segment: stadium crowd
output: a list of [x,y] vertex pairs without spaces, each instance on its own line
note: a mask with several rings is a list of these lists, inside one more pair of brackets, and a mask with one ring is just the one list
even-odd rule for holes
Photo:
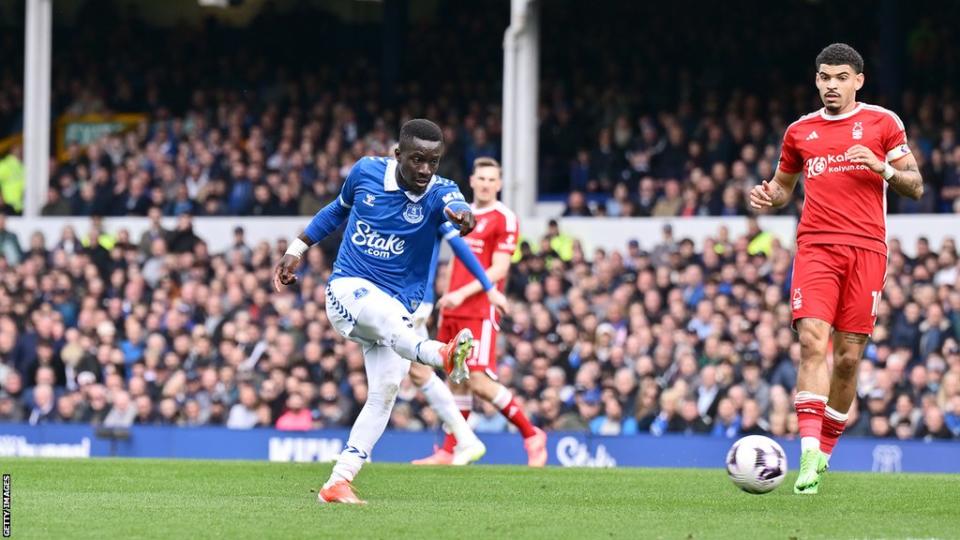
[[[333,197],[350,165],[361,155],[382,155],[392,144],[397,125],[415,115],[436,119],[444,126],[448,152],[440,173],[461,182],[475,156],[500,154],[500,35],[488,29],[506,25],[504,10],[465,5],[424,26],[407,47],[407,57],[425,59],[432,72],[444,74],[441,83],[426,86],[412,76],[387,85],[375,54],[343,36],[379,37],[375,29],[305,14],[264,12],[245,31],[278,38],[255,48],[231,29],[214,25],[171,32],[96,12],[86,16],[58,50],[53,97],[54,116],[145,111],[150,118],[131,131],[102,137],[88,146],[69,145],[53,168],[45,215],[145,215],[150,206],[159,206],[166,215],[308,215]],[[684,14],[685,7],[601,2],[587,6],[567,5],[544,10],[544,67],[540,113],[540,194],[569,194],[565,215],[630,216],[745,215],[747,189],[772,175],[783,130],[794,118],[819,106],[804,46],[781,43],[757,50],[755,29],[774,27],[787,16],[811,44],[844,16],[812,17],[818,6],[797,5],[783,8],[797,12],[706,7]],[[869,61],[864,100],[888,106],[901,115],[928,187],[921,201],[907,201],[891,195],[891,212],[960,212],[960,152],[956,127],[960,101],[944,82],[956,74],[958,64],[951,50],[952,32],[944,32],[940,21],[909,22],[904,77],[920,72],[896,103],[882,98],[882,69]],[[0,125],[14,126],[22,94],[13,70],[4,69],[0,89]],[[575,46],[557,31],[586,16],[603,18],[612,24],[584,29]],[[750,58],[750,72],[730,79],[716,70],[730,58]],[[303,59],[304,36],[326,35],[318,63]],[[719,16],[726,26],[744,28],[744,39],[718,38],[710,29]],[[0,190],[10,208],[20,210],[23,187]],[[688,29],[681,48],[669,22],[682,15]],[[843,30],[864,43],[873,43],[869,26]],[[445,50],[461,59],[453,66],[441,64],[432,50]],[[645,38],[634,47],[621,47],[636,33],[639,20]],[[0,187],[14,182],[15,170],[0,170]],[[444,24],[458,27],[459,33],[442,32]],[[797,58],[796,65],[783,66],[783,58]],[[797,202],[780,211],[798,213]],[[854,6],[839,5],[830,9],[855,10]]]
[[[66,147],[64,157],[53,162],[45,215],[149,215],[152,227],[141,237],[105,229],[97,217],[86,232],[66,229],[50,251],[42,235],[20,238],[5,228],[3,214],[20,212],[23,179],[16,144],[0,160],[0,415],[2,421],[136,424],[262,426],[296,430],[351,425],[367,395],[360,347],[340,339],[325,320],[323,289],[336,241],[310,251],[297,288],[280,294],[270,289],[272,266],[287,245],[248,245],[240,228],[227,252],[213,254],[191,226],[192,215],[307,216],[335,197],[351,165],[362,155],[384,155],[394,143],[396,125],[415,115],[437,119],[444,127],[446,153],[439,174],[461,181],[475,156],[499,156],[501,35],[509,9],[459,2],[459,8],[421,25],[405,51],[426,72],[444,75],[437,84],[423,84],[417,71],[390,83],[378,61],[379,26],[266,11],[242,31],[212,24],[169,32],[91,9],[57,37],[52,107],[54,116],[147,111],[148,119],[129,131]],[[793,437],[798,429],[792,407],[799,347],[789,327],[791,253],[754,224],[747,237],[734,238],[723,228],[699,250],[666,230],[658,243],[629,243],[622,251],[585,253],[570,232],[553,225],[548,236],[523,243],[507,287],[515,305],[500,342],[500,380],[512,388],[537,424],[548,430],[585,430],[605,434],[703,433],[726,438],[757,432]],[[745,190],[773,174],[781,133],[791,120],[817,106],[806,60],[784,67],[781,58],[806,58],[805,46],[776,39],[758,50],[759,29],[776,27],[782,18],[797,22],[805,43],[815,43],[848,17],[793,17],[790,11],[828,7],[791,5],[779,11],[720,5],[687,12],[682,4],[596,2],[545,9],[539,171],[541,193],[569,193],[565,215],[628,216],[745,215]],[[960,264],[953,240],[935,248],[920,240],[911,258],[892,242],[888,279],[847,435],[910,438],[960,437]],[[945,17],[911,23],[906,76],[920,72],[897,104],[878,99],[880,83],[866,88],[864,100],[887,105],[901,114],[928,187],[921,202],[890,199],[895,212],[960,212],[960,151],[956,129],[960,101],[946,83],[957,76],[955,37]],[[20,131],[22,114],[21,65],[15,60],[0,67],[0,137]],[[404,385],[390,424],[397,430],[437,429],[437,418],[410,384]],[[508,423],[486,404],[471,420],[479,431],[506,430]],[[611,21],[583,30],[575,45],[558,33],[585,15]],[[21,59],[22,36],[4,31],[0,46],[5,58]],[[709,31],[716,17],[745,32],[739,41]],[[688,29],[679,48],[672,22],[680,13]],[[871,45],[872,26],[844,29]],[[610,46],[628,41],[642,22],[644,39],[634,47]],[[734,77],[724,76],[731,57],[747,63]],[[162,215],[179,216],[174,231],[160,226]],[[262,43],[241,39],[243,32],[276,37]],[[450,66],[436,49],[461,59]]]
[[[324,288],[337,239],[308,251],[295,288],[279,293],[271,289],[272,265],[286,249],[286,243],[247,245],[242,227],[235,230],[233,246],[224,253],[211,253],[184,213],[173,230],[164,230],[155,210],[151,227],[137,239],[124,230],[106,231],[96,218],[86,232],[66,228],[49,251],[40,232],[21,239],[7,229],[0,216],[0,388],[0,421],[97,424],[115,428],[139,424],[191,426],[221,425],[242,430],[266,425],[288,430],[350,426],[367,396],[362,354],[358,344],[342,340],[326,321]],[[579,242],[552,222],[545,238],[523,240],[506,286],[514,307],[499,341],[499,379],[514,391],[535,423],[547,430],[581,430],[600,434],[695,433],[726,438],[755,433],[794,437],[798,428],[792,405],[800,348],[790,328],[791,253],[751,219],[747,235],[734,237],[723,227],[698,250],[690,240],[674,237],[668,225],[659,241],[631,242],[621,251],[584,253]],[[922,238],[911,258],[892,240],[888,282],[879,309],[877,327],[861,367],[858,395],[850,414],[847,436],[947,439],[960,437],[960,266],[955,242],[950,238],[935,250]],[[438,430],[438,420],[414,386],[405,381],[390,423],[393,430]],[[509,424],[487,405],[471,418],[479,432],[504,431]]]

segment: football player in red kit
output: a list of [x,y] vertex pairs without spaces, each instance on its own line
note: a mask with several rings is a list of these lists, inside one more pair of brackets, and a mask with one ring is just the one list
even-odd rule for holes
[[[830,457],[844,426],[856,391],[857,369],[875,322],[885,278],[887,259],[886,230],[886,194],[888,185],[901,196],[919,200],[923,192],[921,173],[907,143],[903,122],[889,109],[856,101],[856,93],[864,84],[863,57],[849,45],[837,43],[825,47],[817,57],[815,79],[824,107],[793,122],[784,134],[780,160],[774,178],[751,189],[749,202],[754,209],[777,208],[788,202],[801,173],[804,179],[805,200],[797,234],[797,246],[790,296],[794,326],[800,336],[801,356],[795,400],[802,446],[800,469],[793,491],[803,494],[816,494]],[[832,330],[834,368],[830,372],[826,359]]]
[[[515,426],[523,437],[529,465],[541,467],[547,462],[546,436],[544,432],[531,424],[524,411],[516,402],[512,393],[496,380],[496,339],[499,328],[496,314],[487,297],[477,287],[478,283],[465,269],[464,265],[455,259],[451,264],[448,292],[438,300],[437,304],[441,311],[437,339],[442,339],[458,325],[471,329],[476,337],[473,353],[467,362],[471,375],[466,384],[451,386],[455,399],[464,417],[468,417],[472,408],[472,395],[490,402]],[[487,271],[488,278],[502,290],[519,234],[517,216],[496,198],[502,187],[500,163],[491,158],[482,157],[475,161],[470,183],[474,193],[473,210],[478,222],[473,231],[464,238]],[[442,447],[429,457],[414,461],[415,464],[452,464],[456,439],[452,434],[448,434]],[[431,376],[429,371],[411,369],[411,379],[418,385],[424,384],[419,375]]]

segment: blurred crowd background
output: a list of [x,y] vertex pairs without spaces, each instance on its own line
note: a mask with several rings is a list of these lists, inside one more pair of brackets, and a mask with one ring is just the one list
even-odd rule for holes
[[[242,227],[236,230],[231,249],[211,254],[185,214],[171,231],[156,223],[138,239],[123,230],[105,231],[95,219],[85,232],[66,228],[51,251],[40,233],[22,241],[0,225],[2,285],[0,289],[0,420],[46,423],[94,423],[116,428],[135,424],[220,425],[240,429],[268,426],[294,430],[350,426],[367,396],[361,347],[338,336],[326,319],[324,290],[337,238],[308,251],[295,288],[279,293],[271,289],[272,265],[286,249],[286,243],[247,245]],[[723,226],[697,252],[689,239],[675,238],[669,225],[649,252],[632,241],[621,250],[584,253],[577,238],[552,223],[544,238],[523,240],[506,288],[514,306],[499,340],[499,379],[513,390],[536,424],[548,430],[588,431],[599,434],[700,433],[726,438],[755,433],[794,437],[798,429],[792,405],[800,351],[790,327],[789,297],[792,254],[752,220],[747,234],[733,238]],[[911,259],[893,242],[877,327],[863,363],[847,436],[950,439],[960,436],[960,268],[954,239],[931,247],[921,238]],[[408,379],[401,388],[390,427],[410,431],[438,429],[437,417]],[[506,431],[510,426],[495,408],[479,404],[471,420],[479,432]]]
[[[323,293],[338,237],[309,250],[297,287],[279,294],[270,288],[272,269],[286,243],[248,245],[240,217],[230,250],[212,253],[193,216],[309,216],[335,197],[352,164],[362,156],[387,154],[404,119],[430,117],[443,126],[447,152],[438,172],[459,182],[468,197],[467,170],[477,156],[501,157],[502,34],[509,21],[509,1],[351,3],[351,17],[306,0],[281,10],[269,1],[249,23],[236,27],[217,18],[153,25],[130,1],[55,3],[52,119],[95,118],[108,123],[118,114],[140,115],[124,130],[55,148],[44,216],[92,216],[85,230],[64,229],[57,239],[16,235],[4,221],[22,210],[23,18],[18,6],[0,8],[0,198],[0,421],[128,426],[133,424],[267,426],[296,430],[350,425],[367,395],[360,347],[340,339],[325,318]],[[960,146],[957,141],[960,33],[953,31],[960,4],[915,0],[908,10],[897,2],[821,2],[648,3],[600,1],[543,3],[538,190],[541,201],[563,201],[565,216],[743,216],[747,189],[773,174],[785,125],[820,106],[813,83],[813,59],[822,46],[842,36],[865,54],[867,83],[859,98],[889,107],[903,118],[927,187],[922,201],[907,201],[890,194],[891,213],[960,213]],[[552,225],[544,238],[525,238],[507,284],[515,308],[498,343],[501,377],[543,429],[615,434],[701,433],[724,438],[759,432],[792,438],[798,429],[792,407],[799,347],[790,328],[791,252],[751,220],[746,236],[735,237],[723,226],[700,248],[666,228],[661,239],[584,254],[576,231]],[[909,258],[894,240],[874,339],[866,354],[846,436],[946,439],[960,437],[960,267],[953,239],[934,246],[921,238]],[[414,388],[405,382],[390,424],[400,430],[437,430],[437,418]],[[509,429],[499,412],[479,403],[471,420],[482,433]],[[152,226],[139,238],[109,225],[109,216],[147,216]],[[802,190],[781,213],[797,215],[802,209]],[[163,229],[162,216],[177,216],[175,228]],[[369,18],[370,10],[410,9]]]
[[[385,58],[379,23],[340,20],[323,12],[263,10],[246,28],[234,28],[212,20],[202,25],[159,28],[88,1],[71,26],[56,32],[52,116],[146,112],[144,119],[125,132],[101,137],[89,145],[67,144],[51,165],[51,189],[45,215],[145,215],[148,207],[159,206],[165,215],[308,215],[334,196],[349,166],[362,155],[384,155],[403,120],[422,115],[444,126],[448,154],[439,173],[462,182],[475,156],[500,154],[502,33],[509,11],[504,1],[438,7],[434,17],[410,25],[401,58]],[[542,200],[568,200],[566,215],[629,216],[744,215],[747,189],[773,174],[784,128],[802,114],[821,107],[813,83],[813,58],[821,45],[840,33],[859,47],[866,57],[867,83],[859,98],[894,109],[903,119],[928,187],[921,201],[890,199],[891,212],[960,212],[960,150],[957,137],[959,97],[950,82],[958,80],[958,39],[947,17],[919,17],[920,7],[899,14],[896,55],[876,34],[875,20],[852,26],[843,22],[862,18],[862,4],[791,2],[774,10],[761,2],[743,1],[733,6],[604,2],[555,4],[544,10],[540,116],[539,192]],[[0,52],[12,61],[0,67],[0,137],[20,130],[22,121],[22,37],[15,30],[0,37]],[[21,210],[22,186],[16,187],[18,148],[10,147],[7,167],[0,163],[0,193],[9,212]],[[795,27],[789,36],[764,39],[785,20]],[[686,32],[674,32],[670,21],[683,17]],[[589,17],[610,22],[601,26],[575,23]],[[742,29],[735,34],[715,32],[718,26]],[[579,29],[576,41],[564,35],[571,26]],[[798,213],[798,202],[780,212]]]

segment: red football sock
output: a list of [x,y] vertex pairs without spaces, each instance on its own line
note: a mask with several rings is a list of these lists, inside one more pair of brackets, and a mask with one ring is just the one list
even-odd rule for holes
[[530,422],[521,408],[516,402],[514,397],[506,387],[501,386],[499,391],[492,401],[492,402],[511,423],[518,428],[523,438],[527,438],[536,434],[535,428]]
[[819,440],[821,433],[827,399],[825,396],[814,394],[810,392],[802,391],[797,393],[795,400],[795,408],[797,413],[799,428],[799,434],[801,438],[805,438],[810,437]]
[[821,451],[829,456],[831,455],[835,446],[845,427],[848,418],[848,414],[842,414],[828,406],[825,409],[820,438],[820,445]]

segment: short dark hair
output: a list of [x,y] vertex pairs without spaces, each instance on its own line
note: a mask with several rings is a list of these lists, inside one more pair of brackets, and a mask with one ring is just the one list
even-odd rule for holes
[[844,43],[834,43],[827,46],[817,55],[815,69],[819,70],[821,65],[825,64],[834,66],[839,65],[848,65],[852,67],[857,74],[862,73],[864,66],[864,62],[863,58],[859,52],[851,46]]
[[426,119],[419,118],[407,121],[401,126],[399,138],[399,143],[401,147],[408,147],[413,144],[413,139],[415,138],[427,141],[436,141],[443,142],[443,135],[439,126],[435,123]]

